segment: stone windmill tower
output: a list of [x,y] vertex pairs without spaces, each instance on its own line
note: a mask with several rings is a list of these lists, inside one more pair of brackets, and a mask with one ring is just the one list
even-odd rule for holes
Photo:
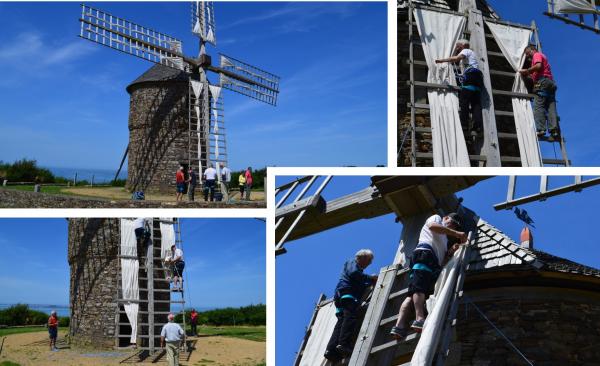
[[[219,163],[227,164],[228,158],[226,146],[222,89],[227,89],[270,105],[276,106],[280,77],[223,54],[218,54],[218,66],[212,64],[212,58],[207,52],[207,43],[216,46],[216,28],[212,1],[194,1],[192,5],[192,33],[200,39],[198,57],[188,57],[183,52],[182,42],[178,39],[82,4],[79,37],[157,64],[126,87],[131,97],[129,120],[129,143],[116,176],[118,176],[127,156],[129,155],[127,188],[132,191],[165,191],[175,184],[175,173],[179,166],[192,167],[201,174],[210,164],[219,171]],[[218,81],[210,81],[208,77],[209,72],[217,75]],[[219,183],[221,176],[217,174]]]
[[151,355],[159,351],[159,335],[168,313],[183,314],[185,304],[183,291],[172,291],[166,276],[166,268],[162,260],[165,255],[165,250],[174,244],[182,246],[178,220],[165,218],[145,219],[147,229],[151,234],[148,246],[136,241],[134,232],[133,219],[101,218],[69,219],[68,240],[68,260],[70,268],[70,294],[71,320],[69,332],[72,345],[100,349],[117,349],[136,344],[140,354]]
[[[557,138],[536,136],[533,112],[530,102],[534,96],[530,92],[533,86],[516,74],[526,61],[522,55],[526,46],[531,43],[542,49],[538,29],[535,22],[525,25],[502,19],[485,0],[397,0],[398,44],[398,166],[511,166],[538,167],[550,165],[570,166],[564,137]],[[455,42],[460,39],[467,39],[478,58],[479,67],[483,75],[484,87],[481,93],[481,101],[483,116],[483,131],[478,133],[465,126],[461,126],[459,115],[457,70],[448,64],[436,64],[435,59],[453,56]],[[560,150],[560,156],[552,156],[553,150]]]

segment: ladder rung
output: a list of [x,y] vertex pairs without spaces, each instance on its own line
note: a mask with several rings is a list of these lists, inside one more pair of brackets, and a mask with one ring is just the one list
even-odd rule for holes
[[415,340],[419,338],[420,337],[420,333],[414,333],[410,334],[402,340],[398,341],[399,340],[394,340],[372,348],[371,350],[371,354],[397,346],[403,344],[408,346],[411,342],[415,344],[411,344],[412,348],[416,347],[416,342],[412,342]]

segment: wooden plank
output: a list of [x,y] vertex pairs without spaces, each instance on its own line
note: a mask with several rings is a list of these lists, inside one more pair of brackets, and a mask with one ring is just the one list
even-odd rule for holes
[[395,280],[398,265],[393,265],[388,267],[384,267],[380,273],[375,289],[358,335],[354,349],[348,365],[359,366],[363,366],[367,365],[375,337],[380,324],[387,301]]
[[[471,33],[470,44],[472,50],[474,51],[478,58],[479,67],[483,75],[484,88],[481,94],[481,99],[484,129],[484,138],[483,143],[479,150],[479,154],[487,156],[486,166],[491,167],[497,167],[501,166],[500,154],[493,99],[488,91],[492,89],[487,58],[488,53],[485,38],[484,23],[482,14],[474,5],[469,8],[468,28]],[[474,1],[469,2],[474,3]]]

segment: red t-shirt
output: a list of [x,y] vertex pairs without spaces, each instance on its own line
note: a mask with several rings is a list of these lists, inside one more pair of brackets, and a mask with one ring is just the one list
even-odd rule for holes
[[195,322],[197,318],[198,314],[197,312],[192,312],[191,314],[191,318],[192,322]]
[[181,171],[177,171],[176,176],[176,183],[184,183],[185,179],[184,173]]
[[252,175],[250,171],[248,169],[245,173],[246,183],[246,185],[252,185],[253,181]]
[[553,76],[551,70],[551,68],[549,64],[546,56],[540,52],[535,52],[532,58],[532,67],[536,65],[537,63],[541,63],[543,69],[539,72],[537,71],[531,73],[531,76],[534,81],[538,81],[540,78],[544,77],[553,80]]
[[56,328],[58,325],[58,321],[57,317],[51,316],[50,315],[48,322],[48,327],[51,328]]

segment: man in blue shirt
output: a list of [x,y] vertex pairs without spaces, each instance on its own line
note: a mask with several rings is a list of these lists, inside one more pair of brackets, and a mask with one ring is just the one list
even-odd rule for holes
[[353,349],[351,342],[354,335],[356,322],[356,316],[360,301],[366,289],[377,281],[377,275],[364,275],[363,270],[369,266],[373,259],[373,252],[368,249],[361,249],[356,254],[354,259],[350,259],[345,263],[338,283],[335,290],[334,301],[336,308],[336,312],[337,322],[331,337],[328,343],[324,357],[335,362],[351,354]]
[[167,361],[169,366],[179,366],[179,350],[180,346],[184,345],[185,339],[185,334],[182,328],[178,324],[174,322],[174,314],[170,313],[168,316],[168,323],[164,325],[161,331],[161,347],[166,348],[167,357]]

